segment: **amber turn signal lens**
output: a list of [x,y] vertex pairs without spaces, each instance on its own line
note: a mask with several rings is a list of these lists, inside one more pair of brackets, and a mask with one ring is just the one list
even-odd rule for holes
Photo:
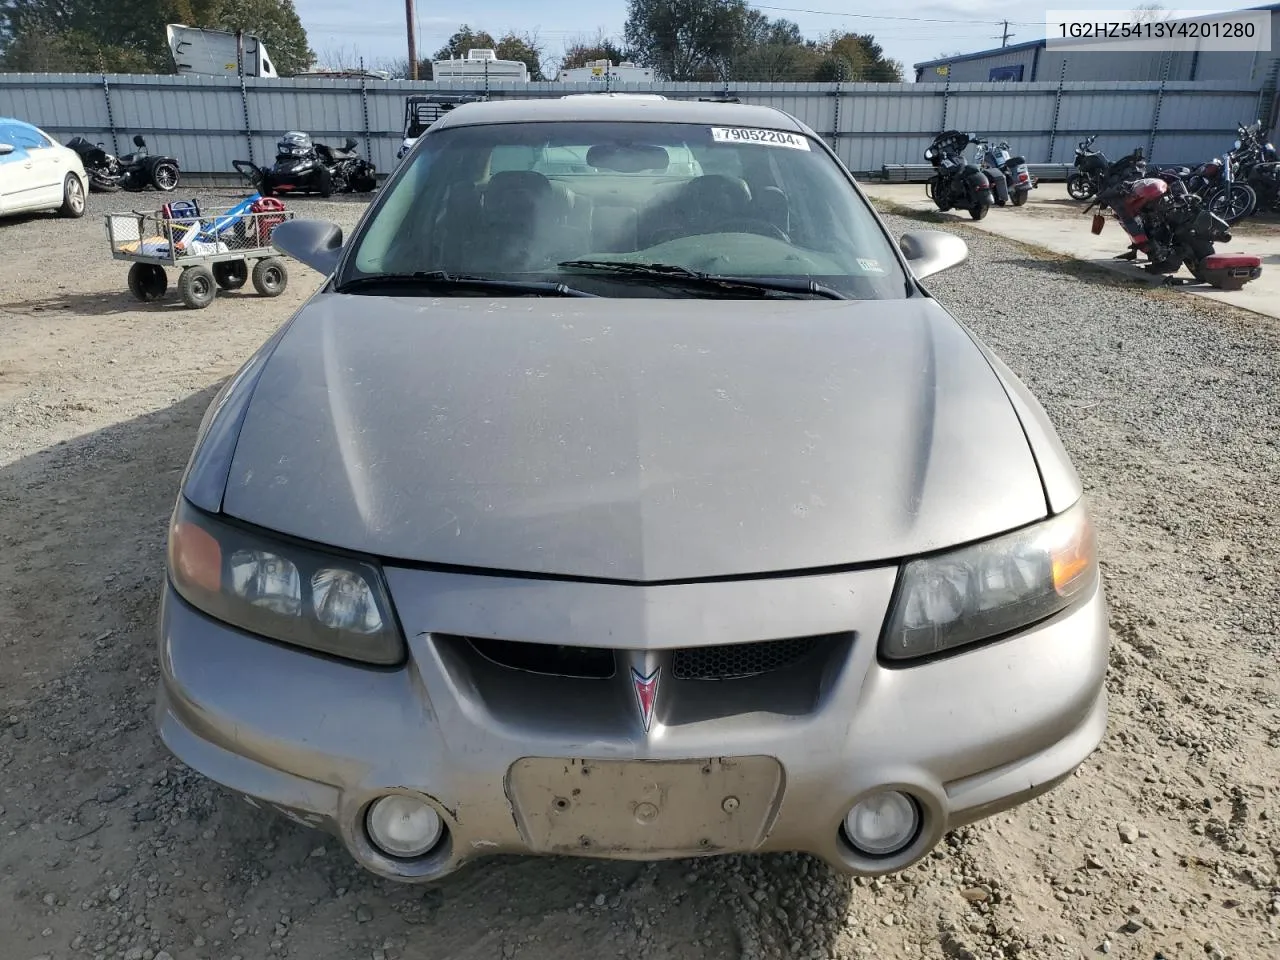
[[1082,584],[1092,576],[1096,565],[1096,544],[1093,525],[1087,514],[1082,511],[1072,539],[1053,549],[1051,555],[1052,574],[1055,591],[1061,596],[1072,596],[1078,591]]
[[175,576],[185,584],[197,587],[216,594],[221,588],[222,555],[220,545],[212,535],[199,527],[188,522],[178,521],[171,529],[169,549],[172,569]]

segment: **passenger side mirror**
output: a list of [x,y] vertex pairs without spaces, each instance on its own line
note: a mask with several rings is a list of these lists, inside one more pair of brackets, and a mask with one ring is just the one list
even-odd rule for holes
[[272,245],[282,252],[310,267],[326,277],[333,273],[341,256],[343,235],[340,227],[328,221],[297,219],[284,222],[274,228],[271,238]]
[[965,261],[968,255],[967,244],[957,236],[939,231],[918,231],[902,235],[900,247],[916,278],[922,279],[951,268]]
[[16,149],[14,145],[9,143],[0,143],[0,156],[5,156],[13,153]]

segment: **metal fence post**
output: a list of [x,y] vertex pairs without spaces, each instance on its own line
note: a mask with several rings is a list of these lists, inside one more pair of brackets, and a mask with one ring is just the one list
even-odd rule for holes
[[1154,107],[1147,153],[1148,161],[1154,157],[1155,144],[1165,90],[1165,86],[1167,82],[1172,54],[1166,54],[1163,59],[1161,80]]
[[1051,123],[1048,154],[1045,161],[1051,165],[1054,161],[1053,157],[1056,144],[1057,129],[1059,120],[1068,60],[1064,55],[1060,72],[1060,76],[1055,98],[1054,109]]
[[839,154],[839,142],[841,130],[841,109],[843,97],[843,85],[841,81],[837,80],[833,94],[834,98],[833,130],[832,135],[832,148]]
[[250,121],[247,88],[243,72],[239,78],[240,90],[247,145],[250,163],[255,163],[254,145],[252,137],[252,129]]
[[108,127],[112,141],[112,153],[119,156],[119,149],[112,108],[109,83],[105,71],[102,75],[102,80],[106,109]]
[[367,87],[367,82],[364,72],[364,61],[362,56],[360,62],[361,75],[360,82],[360,90],[362,102],[362,107],[366,156],[371,164],[373,161],[371,141]]

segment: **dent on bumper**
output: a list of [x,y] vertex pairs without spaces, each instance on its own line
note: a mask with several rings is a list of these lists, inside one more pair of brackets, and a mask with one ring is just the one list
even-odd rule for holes
[[[511,770],[525,758],[683,760],[692,758],[775,757],[784,771],[777,802],[742,851],[807,851],[847,871],[872,874],[895,871],[924,855],[946,831],[1023,802],[1056,785],[1097,748],[1106,726],[1107,618],[1101,591],[1086,606],[1019,636],[936,662],[908,668],[885,668],[875,660],[876,639],[894,577],[866,572],[832,576],[833,616],[857,632],[849,657],[812,715],[803,717],[754,714],[606,739],[589,730],[532,733],[499,724],[446,667],[428,629],[431,617],[402,590],[396,600],[412,647],[408,666],[392,670],[357,667],[264,642],[206,618],[166,590],[161,623],[161,683],[156,718],[163,741],[180,760],[231,789],[306,824],[335,832],[366,867],[395,879],[433,879],[480,855],[563,851],[538,849],[526,818],[513,808]],[[434,802],[449,828],[446,845],[412,865],[379,856],[364,834],[362,811],[385,792],[410,792]],[[857,798],[881,788],[903,788],[918,798],[925,817],[921,835],[908,851],[883,861],[861,858],[842,837],[839,823]],[[673,613],[657,598],[647,611],[665,630]],[[579,851],[587,855],[652,857],[618,849]],[[492,584],[489,609],[502,606],[503,584]],[[687,849],[662,856],[732,851]]]

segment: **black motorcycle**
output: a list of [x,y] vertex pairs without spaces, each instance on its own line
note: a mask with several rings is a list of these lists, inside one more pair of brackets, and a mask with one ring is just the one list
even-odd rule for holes
[[321,160],[309,135],[299,131],[288,131],[278,140],[275,161],[271,167],[262,168],[248,161],[236,160],[231,163],[239,173],[251,182],[258,193],[265,197],[278,195],[314,193],[326,198],[333,193],[332,173]]
[[325,199],[335,192],[370,191],[376,185],[374,165],[354,154],[356,141],[349,137],[343,147],[336,149],[323,144],[315,144],[309,134],[299,131],[289,131],[277,142],[277,152],[274,165],[268,168],[260,168],[248,161],[233,161],[233,167],[247,179],[262,196],[302,194],[316,194]]
[[1007,140],[996,143],[984,139],[975,141],[978,147],[976,159],[991,182],[996,205],[1003,206],[1009,201],[1015,206],[1025,205],[1031,190],[1037,187],[1037,182],[1031,175],[1024,156],[1013,154]]
[[967,210],[974,221],[985,217],[993,201],[991,182],[978,166],[966,161],[963,152],[970,144],[977,142],[977,138],[954,130],[949,130],[938,134],[926,150],[924,156],[936,170],[926,185],[926,193],[942,212],[957,208]]
[[1239,159],[1234,152],[1229,151],[1221,157],[1209,160],[1193,169],[1184,166],[1161,168],[1157,175],[1166,182],[1172,184],[1175,180],[1183,183],[1189,192],[1201,198],[1209,211],[1221,217],[1229,224],[1233,224],[1253,213],[1257,205],[1257,197],[1253,188],[1237,177],[1240,165]]
[[148,153],[145,139],[139,134],[132,138],[137,151],[118,158],[107,152],[101,143],[95,144],[80,136],[73,138],[65,145],[78,154],[89,178],[91,189],[102,192],[121,190],[136,192],[152,187],[163,192],[171,192],[179,186],[180,168],[177,160],[167,156],[153,156]]
[[1248,126],[1238,124],[1238,136],[1233,153],[1237,163],[1236,177],[1248,183],[1255,193],[1258,207],[1273,212],[1280,213],[1280,160],[1275,145],[1266,140],[1259,120]]
[[1097,194],[1103,177],[1111,164],[1103,152],[1092,150],[1098,135],[1093,135],[1078,144],[1075,153],[1073,172],[1068,175],[1066,185],[1069,196],[1077,200],[1086,200]]
[[376,167],[356,153],[357,141],[349,136],[341,147],[332,147],[318,142],[313,146],[322,163],[329,169],[333,192],[373,192],[376,188]]

